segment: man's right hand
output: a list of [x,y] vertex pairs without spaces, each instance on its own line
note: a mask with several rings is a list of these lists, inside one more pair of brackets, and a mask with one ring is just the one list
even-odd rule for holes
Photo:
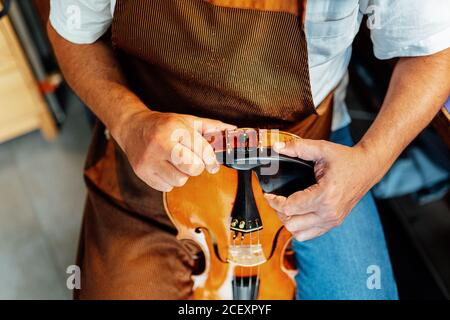
[[[203,119],[192,116],[167,113],[161,113],[150,111],[134,93],[130,91],[127,82],[120,69],[114,53],[109,44],[99,40],[92,44],[80,45],[69,42],[62,37],[48,23],[48,35],[66,79],[73,89],[107,127],[116,141],[126,154],[131,165],[138,177],[155,189],[168,192],[175,186],[182,186],[189,177],[198,175],[205,169],[211,172],[217,171],[219,167],[212,148],[201,135],[206,132],[216,130],[234,129],[234,127],[215,120]],[[201,125],[196,127],[196,121],[200,121]],[[180,156],[186,161],[180,161]]]
[[203,137],[203,133],[237,128],[219,121],[186,115],[170,113],[163,113],[146,110],[128,116],[120,125],[120,129],[112,134],[127,156],[134,171],[138,177],[151,187],[159,191],[168,192],[175,187],[183,186],[191,176],[199,176],[205,169],[210,173],[218,173],[219,166],[213,149]]

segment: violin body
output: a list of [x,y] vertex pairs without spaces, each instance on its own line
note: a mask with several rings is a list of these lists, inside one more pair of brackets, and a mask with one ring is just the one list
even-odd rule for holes
[[[292,250],[287,249],[292,236],[283,226],[276,213],[266,202],[261,184],[255,171],[250,170],[245,173],[222,164],[220,170],[217,174],[204,173],[199,176],[190,178],[184,186],[164,194],[164,202],[167,213],[178,230],[178,239],[195,241],[201,249],[204,257],[204,267],[201,273],[194,276],[193,299],[285,299],[293,299],[295,294],[295,283],[294,278],[297,272],[293,264]],[[244,180],[238,181],[243,173],[247,176],[246,188],[251,188],[247,193],[253,196],[255,207],[251,210],[259,212],[258,220],[263,226],[253,227],[252,231],[243,231],[240,236],[236,231],[230,230],[230,225],[236,226],[236,220],[233,224],[232,212],[236,211],[237,201],[249,201],[238,196],[242,191]],[[297,137],[291,134],[278,132],[275,141],[288,141]],[[269,148],[274,134],[258,141],[259,148]],[[243,208],[250,208],[247,203]]]

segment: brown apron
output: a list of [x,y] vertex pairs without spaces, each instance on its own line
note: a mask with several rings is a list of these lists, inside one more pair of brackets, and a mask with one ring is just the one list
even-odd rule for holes
[[[303,25],[306,1],[292,0],[117,0],[112,27],[112,42],[131,89],[153,110],[188,114],[216,119],[243,127],[276,128],[295,133],[303,137],[314,139],[327,139],[330,132],[332,113],[332,93],[318,107],[314,108],[310,86],[306,40]],[[87,299],[103,298],[184,299],[190,296],[192,288],[191,276],[197,248],[177,241],[174,227],[164,211],[161,193],[145,185],[134,173],[123,153],[113,140],[106,139],[103,124],[97,124],[87,161],[85,176],[89,190],[79,247],[78,262],[82,269],[82,289],[75,293],[75,297]]]

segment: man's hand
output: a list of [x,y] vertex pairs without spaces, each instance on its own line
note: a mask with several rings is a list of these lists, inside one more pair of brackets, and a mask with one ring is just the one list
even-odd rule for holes
[[112,134],[126,154],[133,169],[138,177],[151,187],[159,191],[168,192],[175,187],[181,187],[186,183],[189,177],[200,175],[205,169],[212,174],[218,172],[219,166],[213,149],[203,137],[203,133],[228,129],[235,129],[235,127],[219,121],[172,113],[163,113],[147,110],[143,110],[129,116],[118,125],[118,130]]
[[301,140],[287,145],[279,152],[292,156],[315,161],[315,170],[318,183],[304,191],[298,192],[287,198],[266,195],[267,200],[279,213],[281,219],[299,241],[304,241],[318,236],[340,224],[355,205],[371,187],[379,181],[408,144],[429,124],[450,94],[450,78],[447,73],[450,68],[450,48],[431,55],[420,57],[401,58],[395,67],[387,94],[377,118],[364,136],[355,147],[347,147],[323,141]]
[[198,175],[206,168],[210,173],[219,170],[213,150],[202,136],[206,132],[216,130],[232,129],[236,128],[218,121],[177,114],[153,112],[128,88],[126,80],[122,73],[114,53],[109,45],[100,40],[92,44],[82,45],[73,44],[62,37],[48,23],[48,35],[66,79],[74,90],[106,126],[127,156],[136,174],[148,185],[160,191],[169,191],[175,186],[182,186],[190,176]]
[[270,194],[264,195],[269,203],[277,212],[288,231],[290,231],[297,240],[304,241],[320,236],[334,227],[340,225],[351,210],[376,182],[379,173],[374,161],[370,161],[366,152],[360,147],[349,147],[325,141],[301,139],[285,144],[281,143],[275,148],[279,153],[315,162],[315,172],[317,183],[305,190],[297,192],[288,197],[277,196]]

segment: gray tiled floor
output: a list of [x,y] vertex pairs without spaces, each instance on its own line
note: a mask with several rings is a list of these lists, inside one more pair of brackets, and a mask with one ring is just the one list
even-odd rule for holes
[[82,169],[90,134],[84,112],[77,101],[71,101],[69,110],[69,116],[58,139],[50,143],[43,140],[39,132],[32,133],[9,142],[0,145],[0,299],[65,299],[71,297],[71,292],[65,287],[67,265],[74,264],[80,223],[84,204],[85,190],[82,179]]

